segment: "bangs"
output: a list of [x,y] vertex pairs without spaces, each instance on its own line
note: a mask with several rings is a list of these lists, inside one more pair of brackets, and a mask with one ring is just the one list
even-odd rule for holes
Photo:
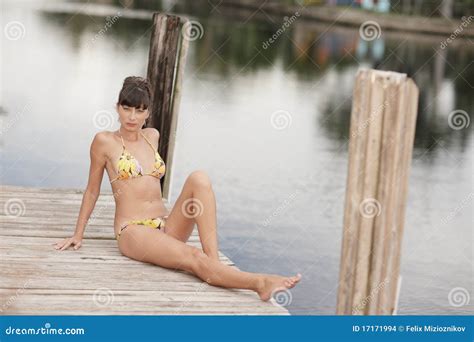
[[136,86],[128,88],[121,92],[119,100],[119,105],[138,108],[147,110],[150,105],[150,98],[146,91]]

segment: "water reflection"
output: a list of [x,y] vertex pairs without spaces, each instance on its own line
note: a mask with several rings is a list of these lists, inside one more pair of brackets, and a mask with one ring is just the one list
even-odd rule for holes
[[[445,141],[444,148],[455,148],[466,149],[472,129],[465,129],[454,132],[448,124],[448,114],[457,109],[464,109],[472,122],[473,102],[471,95],[474,79],[472,68],[466,68],[474,58],[474,47],[466,42],[457,42],[455,47],[440,49],[441,38],[424,39],[394,34],[371,41],[361,39],[357,30],[336,28],[329,31],[326,26],[299,20],[267,49],[262,49],[262,44],[278,29],[281,22],[276,18],[272,21],[260,15],[253,16],[251,21],[241,22],[250,15],[248,11],[227,11],[221,8],[218,13],[211,8],[192,2],[179,2],[175,4],[164,2],[131,1],[130,7],[151,10],[171,9],[176,12],[196,15],[203,26],[205,33],[201,39],[192,43],[194,49],[191,63],[199,67],[197,73],[210,73],[226,81],[237,73],[241,74],[252,73],[281,64],[288,77],[295,76],[302,82],[306,82],[312,87],[319,82],[324,86],[328,72],[339,78],[343,72],[361,66],[404,73],[413,78],[420,90],[419,110],[414,148],[434,153],[439,146],[435,141]],[[327,131],[327,135],[344,143],[348,137],[352,84],[345,87],[336,86],[335,91],[328,95],[332,98],[323,109],[324,117],[320,122]],[[104,26],[105,18],[79,14],[75,15],[43,12],[44,24],[52,24],[69,31],[72,45],[79,49],[84,40],[90,39]],[[124,52],[136,43],[148,47],[151,21],[122,18],[105,34]],[[354,81],[341,78],[338,83]],[[117,6],[121,1],[114,1]],[[142,37],[138,42],[136,37]]]

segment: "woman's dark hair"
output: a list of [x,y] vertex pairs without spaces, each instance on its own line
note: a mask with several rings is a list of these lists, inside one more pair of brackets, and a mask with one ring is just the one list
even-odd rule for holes
[[118,104],[136,108],[147,109],[152,106],[151,105],[152,98],[151,93],[151,87],[149,82],[146,78],[134,76],[130,76],[125,78],[122,88],[120,92],[118,100]]

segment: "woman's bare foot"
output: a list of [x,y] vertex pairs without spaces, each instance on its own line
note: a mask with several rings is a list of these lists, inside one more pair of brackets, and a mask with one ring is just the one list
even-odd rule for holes
[[257,291],[260,297],[263,301],[267,301],[271,298],[274,291],[288,289],[292,288],[300,281],[302,276],[298,272],[297,276],[287,277],[272,275],[264,276],[263,281],[262,279],[262,284]]

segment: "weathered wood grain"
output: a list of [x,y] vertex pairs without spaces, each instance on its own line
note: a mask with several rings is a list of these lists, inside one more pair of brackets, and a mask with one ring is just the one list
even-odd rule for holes
[[376,70],[360,70],[356,78],[350,128],[349,159],[344,218],[344,230],[341,255],[337,309],[337,314],[378,314],[389,315],[395,313],[400,269],[401,247],[408,187],[408,175],[411,162],[417,112],[418,90],[415,84],[405,74]]
[[[274,302],[262,302],[253,291],[222,288],[210,285],[187,272],[166,269],[158,266],[129,259],[120,253],[113,233],[114,201],[112,194],[102,193],[97,203],[109,208],[92,219],[86,230],[82,248],[76,250],[56,251],[53,246],[58,240],[72,235],[81,203],[82,191],[71,189],[41,189],[10,186],[1,186],[0,203],[1,212],[0,217],[0,313],[18,315],[35,314],[52,315],[70,314],[78,315],[103,314],[126,315],[134,314],[153,315],[197,314],[202,315],[222,314],[255,315],[288,315],[288,311]],[[13,199],[20,205],[15,215],[7,215],[8,202]],[[187,244],[201,248],[196,229]],[[229,258],[219,252],[221,262],[237,268]]]

